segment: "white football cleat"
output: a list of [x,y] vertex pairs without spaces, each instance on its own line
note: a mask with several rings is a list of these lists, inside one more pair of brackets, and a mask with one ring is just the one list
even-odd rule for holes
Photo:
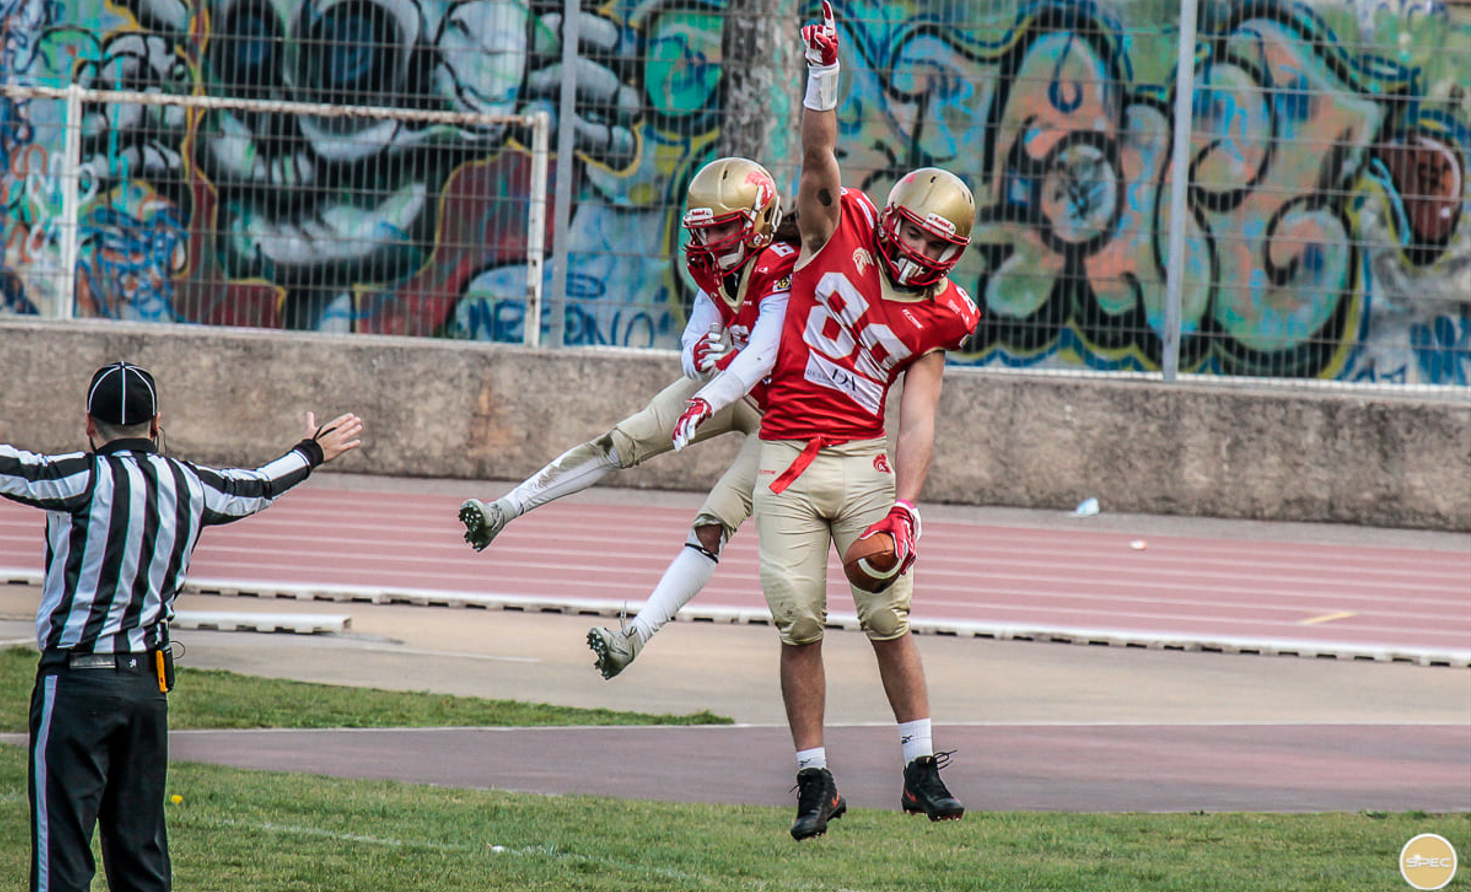
[[515,515],[510,511],[508,503],[503,497],[487,505],[479,500],[471,499],[464,502],[459,510],[459,520],[467,527],[463,539],[477,551],[483,551],[505,527]]
[[643,645],[643,641],[632,628],[626,628],[615,632],[604,628],[594,627],[587,634],[588,646],[598,655],[594,665],[605,679],[611,679],[623,671],[636,657]]

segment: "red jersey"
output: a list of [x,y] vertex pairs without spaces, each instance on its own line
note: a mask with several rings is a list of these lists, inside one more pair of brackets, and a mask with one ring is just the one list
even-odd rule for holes
[[[727,293],[724,281],[699,281],[700,285],[718,311],[723,326],[730,335],[732,343],[737,351],[744,350],[748,345],[751,333],[761,312],[761,302],[770,295],[787,291],[791,289],[793,270],[800,251],[795,245],[779,241],[768,246],[756,257],[742,277],[734,295]],[[762,382],[755,385],[749,393],[758,406],[764,409],[767,403],[766,384]]]
[[931,351],[958,349],[975,327],[981,315],[966,291],[947,279],[932,289],[911,293],[895,290],[884,277],[875,256],[878,210],[862,191],[843,189],[838,226],[827,243],[795,270],[778,356],[770,378],[760,437],[766,440],[823,438],[832,443],[884,437],[884,405],[890,385],[912,362]]

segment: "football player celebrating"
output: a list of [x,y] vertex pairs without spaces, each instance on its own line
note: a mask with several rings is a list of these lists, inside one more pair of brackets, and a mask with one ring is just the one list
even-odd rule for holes
[[687,267],[699,288],[682,340],[683,377],[657,394],[642,410],[617,423],[609,432],[570,449],[494,502],[465,501],[459,515],[466,528],[465,540],[482,551],[511,520],[555,499],[586,489],[613,471],[634,466],[673,449],[674,426],[688,400],[712,373],[722,372],[728,386],[739,388],[689,441],[702,441],[734,430],[747,435],[741,450],[700,507],[685,543],[637,615],[619,630],[592,627],[586,638],[596,655],[595,668],[611,680],[633,661],[646,642],[710,581],[723,545],[751,513],[764,391],[760,383],[774,356],[784,316],[792,266],[796,259],[795,227],[782,228],[780,197],[773,178],[760,164],[744,158],[720,158],[699,170],[688,187],[685,216]]
[[[902,176],[880,211],[863,192],[843,188],[835,152],[838,39],[830,4],[823,2],[824,23],[801,29],[809,71],[801,128],[803,159],[797,202],[801,253],[793,278],[780,348],[768,383],[754,502],[763,589],[781,638],[780,682],[797,757],[798,816],[790,832],[797,840],[821,835],[846,807],[827,764],[824,742],[825,676],[821,649],[825,623],[827,551],[835,541],[841,555],[858,538],[882,532],[892,536],[897,559],[906,572],[914,562],[921,521],[915,506],[929,468],[946,351],[960,347],[978,323],[979,311],[964,290],[946,278],[969,242],[975,212],[971,193],[959,178],[943,170],[925,167]],[[897,721],[904,762],[902,809],[938,820],[960,818],[965,811],[939,778],[949,754],[934,754],[925,675],[909,626],[913,573],[904,572],[879,593],[851,586],[861,626],[872,644],[887,697]],[[721,411],[718,378],[693,399],[676,431]],[[893,462],[886,457],[885,402],[890,386],[904,376]]]

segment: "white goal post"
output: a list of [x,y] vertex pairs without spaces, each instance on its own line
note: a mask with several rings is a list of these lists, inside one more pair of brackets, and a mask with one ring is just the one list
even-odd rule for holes
[[39,99],[65,102],[63,160],[56,174],[61,187],[61,216],[57,228],[60,275],[59,298],[41,311],[50,318],[72,319],[75,300],[80,205],[82,133],[82,103],[122,105],[168,106],[205,110],[223,109],[250,112],[303,115],[331,118],[364,118],[473,126],[516,126],[526,128],[531,134],[526,250],[526,318],[524,344],[539,347],[546,245],[548,166],[551,124],[549,112],[540,110],[522,115],[515,115],[394,108],[85,88],[76,83],[63,87],[2,84],[0,94],[14,101]]

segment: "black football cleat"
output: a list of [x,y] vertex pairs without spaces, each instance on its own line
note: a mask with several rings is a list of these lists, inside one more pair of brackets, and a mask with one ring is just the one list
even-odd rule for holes
[[825,768],[805,768],[797,774],[798,808],[797,818],[790,831],[794,839],[801,840],[825,835],[829,821],[841,817],[846,811],[846,804],[839,792],[831,772]]
[[906,813],[927,815],[931,821],[957,820],[963,817],[965,810],[963,805],[951,795],[939,775],[939,770],[948,763],[950,752],[943,752],[933,756],[923,756],[911,761],[904,771],[904,785],[902,797],[902,808]]

